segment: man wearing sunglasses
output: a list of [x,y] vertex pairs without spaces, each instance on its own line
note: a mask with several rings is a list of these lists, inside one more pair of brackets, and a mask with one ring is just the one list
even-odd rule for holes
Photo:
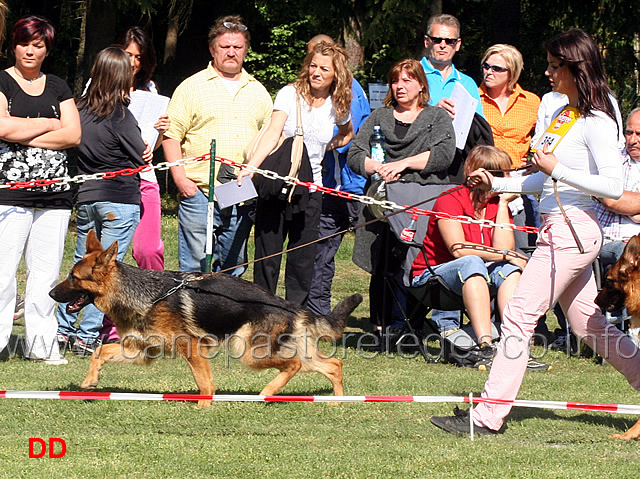
[[430,104],[444,108],[453,119],[455,115],[455,104],[450,98],[456,83],[460,83],[469,93],[473,97],[478,100],[476,111],[479,115],[483,116],[477,85],[473,79],[456,69],[452,60],[461,47],[460,24],[457,18],[448,14],[433,15],[428,21],[425,39],[425,46],[428,55],[422,58],[421,63],[425,71],[429,85]]
[[[273,107],[271,97],[262,84],[244,70],[243,63],[249,49],[250,35],[241,17],[233,15],[219,18],[209,31],[209,48],[212,59],[206,68],[184,80],[175,90],[167,109],[171,124],[162,143],[166,161],[175,162],[183,158],[199,157],[210,152],[211,139],[216,139],[216,156],[243,163],[243,150],[270,119]],[[230,269],[233,276],[241,276],[247,266],[234,267],[247,261],[247,241],[253,223],[251,217],[253,206],[244,203],[221,209],[215,201],[213,232],[207,230],[208,189],[209,185],[209,161],[199,161],[183,166],[171,167],[171,173],[180,195],[178,214],[178,245],[179,267],[181,271],[207,271],[205,246],[207,234],[213,234],[213,271]],[[216,162],[215,184],[225,183],[235,178],[234,168]]]

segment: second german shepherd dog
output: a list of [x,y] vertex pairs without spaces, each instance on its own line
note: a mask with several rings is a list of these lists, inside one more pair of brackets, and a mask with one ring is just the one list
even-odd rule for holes
[[[61,303],[67,303],[67,312],[74,313],[91,303],[111,317],[121,338],[120,343],[102,345],[96,349],[91,358],[89,373],[81,388],[96,388],[104,362],[130,362],[143,364],[166,353],[178,354],[187,360],[201,395],[214,395],[215,389],[207,351],[225,344],[247,366],[254,369],[276,368],[281,372],[261,391],[261,395],[273,395],[279,392],[298,371],[316,371],[326,376],[332,383],[335,395],[344,395],[342,361],[319,352],[316,345],[320,339],[336,340],[342,336],[347,317],[362,302],[362,295],[355,294],[340,302],[328,317],[318,316],[298,305],[287,301],[250,282],[225,274],[214,274],[188,284],[184,281],[200,277],[201,273],[189,273],[143,270],[116,260],[118,246],[116,241],[104,251],[93,229],[88,233],[85,256],[73,266],[67,278],[51,290],[50,297]],[[200,400],[197,406],[208,407],[211,400]]]
[[[595,301],[603,312],[614,312],[626,307],[628,313],[631,317],[631,328],[640,327],[640,235],[631,237],[620,259],[608,271],[602,288]],[[615,434],[610,436],[626,440],[640,439],[640,418],[625,434]]]

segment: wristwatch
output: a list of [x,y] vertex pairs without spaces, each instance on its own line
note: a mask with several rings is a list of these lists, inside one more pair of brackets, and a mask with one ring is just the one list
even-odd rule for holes
[[505,261],[506,261],[506,258],[509,252],[509,250],[507,249],[503,249],[499,252],[501,252],[503,256],[502,260]]

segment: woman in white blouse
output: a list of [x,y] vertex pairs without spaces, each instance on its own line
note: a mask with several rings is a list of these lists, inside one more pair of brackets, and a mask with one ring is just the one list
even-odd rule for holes
[[[530,176],[515,178],[495,178],[487,170],[479,169],[469,175],[469,183],[497,192],[540,193],[540,208],[542,220],[535,252],[526,267],[512,297],[504,310],[501,342],[482,396],[488,398],[511,401],[517,396],[527,365],[529,341],[538,320],[557,300],[566,314],[572,331],[626,377],[633,388],[640,389],[640,356],[634,343],[619,330],[610,326],[594,302],[597,292],[591,265],[601,249],[602,235],[590,197],[620,198],[623,190],[622,165],[617,145],[618,129],[613,98],[605,78],[601,55],[591,36],[579,29],[572,29],[554,37],[546,43],[548,66],[546,72],[554,92],[566,95],[565,104],[550,121],[546,121],[544,138],[555,139],[554,148],[537,146],[531,161],[538,171]],[[494,434],[500,430],[512,406],[508,402],[499,404],[480,403],[474,410],[473,419],[476,434]],[[471,428],[468,413],[458,411],[454,417],[433,417],[431,423],[451,433],[466,433]],[[572,125],[562,134],[562,123]],[[569,124],[570,114],[578,119]]]
[[[347,53],[339,46],[321,42],[306,56],[296,82],[281,89],[275,98],[273,116],[247,164],[258,167],[276,146],[282,134],[286,137],[294,136],[296,128],[296,95],[300,98],[301,121],[314,184],[322,186],[321,163],[325,152],[346,145],[353,136],[350,114],[352,76],[347,64]],[[276,198],[267,199],[259,198],[257,202],[255,232],[255,257],[258,261],[254,267],[254,282],[275,293],[279,276],[281,257],[277,256],[260,260],[283,251],[284,240],[288,239],[288,249],[317,240],[321,201],[321,192],[311,192],[307,202],[303,205]],[[306,304],[311,283],[315,256],[315,244],[287,253],[285,281],[287,299],[302,305]],[[244,169],[238,176],[238,184],[242,183],[242,178],[251,174]],[[335,124],[338,128],[337,136],[333,134]]]

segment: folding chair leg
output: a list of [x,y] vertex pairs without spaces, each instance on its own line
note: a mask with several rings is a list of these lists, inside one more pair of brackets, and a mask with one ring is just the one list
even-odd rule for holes
[[[427,363],[436,362],[430,358],[423,342],[416,332],[416,331],[411,322],[412,315],[408,316],[402,304],[390,282],[389,278],[385,277],[385,282],[390,292],[393,300],[403,316],[404,325],[400,332],[393,342],[394,347],[407,333],[407,332],[416,338],[417,346],[421,354]],[[386,349],[389,353],[390,342],[385,340]],[[387,328],[384,336],[387,337],[389,333]],[[413,313],[417,311],[418,304]]]

